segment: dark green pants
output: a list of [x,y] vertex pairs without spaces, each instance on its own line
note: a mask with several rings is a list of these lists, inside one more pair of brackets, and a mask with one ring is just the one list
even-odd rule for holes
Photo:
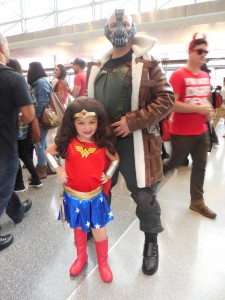
[[120,171],[125,180],[128,189],[131,193],[131,196],[137,205],[136,210],[136,214],[140,221],[140,230],[145,232],[154,233],[158,233],[164,230],[161,224],[160,216],[161,212],[159,204],[156,198],[156,191],[157,185],[153,185],[149,188],[138,188],[137,185],[136,175],[135,168],[134,156],[133,135],[125,138],[120,138],[117,140],[117,144],[116,148],[120,157],[120,163],[118,168],[112,179],[113,181],[113,186],[117,183],[119,174]]

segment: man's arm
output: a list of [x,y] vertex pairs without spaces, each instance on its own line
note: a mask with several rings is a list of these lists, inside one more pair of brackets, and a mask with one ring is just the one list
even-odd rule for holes
[[212,105],[209,103],[202,105],[190,104],[189,102],[188,104],[183,102],[179,101],[179,95],[177,94],[175,94],[175,98],[174,111],[180,113],[197,113],[205,115],[209,115],[212,113],[213,109],[212,110]]
[[[140,109],[129,112],[127,112],[125,117],[128,128],[130,132],[132,132],[139,129],[148,128],[149,125],[154,125],[156,124],[172,111],[175,99],[173,90],[171,86],[168,82],[165,73],[162,68],[158,61],[155,66],[149,68],[147,74],[149,74],[150,79],[145,80],[146,85],[141,85],[140,90],[143,89],[144,100],[141,100],[142,104]],[[126,132],[126,128],[123,128],[124,132]],[[154,82],[154,87],[151,83]]]
[[78,96],[81,89],[81,86],[75,85],[74,85],[73,89],[69,89],[69,93],[74,97],[77,97]]
[[33,104],[31,104],[24,106],[20,107],[20,111],[22,114],[21,118],[20,119],[21,122],[24,123],[30,123],[33,119],[35,115],[35,111],[34,106]]

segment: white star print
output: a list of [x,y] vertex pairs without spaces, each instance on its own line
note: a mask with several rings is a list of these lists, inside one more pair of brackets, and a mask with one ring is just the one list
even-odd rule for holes
[[75,212],[78,213],[80,212],[79,208],[76,208]]
[[96,229],[99,229],[100,227],[101,226],[97,223],[95,226]]
[[108,217],[112,217],[113,215],[113,213],[111,212],[107,214],[110,216]]
[[100,197],[100,201],[103,202],[103,197]]
[[91,222],[87,221],[86,225],[89,229],[90,225],[90,223]]

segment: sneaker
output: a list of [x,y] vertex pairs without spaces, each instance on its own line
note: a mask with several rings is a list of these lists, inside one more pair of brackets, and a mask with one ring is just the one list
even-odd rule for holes
[[24,192],[25,191],[25,187],[24,184],[19,184],[14,187],[14,192]]
[[43,184],[40,180],[39,178],[34,178],[36,179],[31,179],[31,182],[30,180],[29,186],[35,188],[41,188],[39,187],[43,186]]
[[215,149],[218,149],[219,147],[219,143],[213,143],[212,147]]

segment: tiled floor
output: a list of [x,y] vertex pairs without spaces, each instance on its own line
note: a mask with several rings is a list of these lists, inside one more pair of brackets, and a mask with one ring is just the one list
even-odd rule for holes
[[[209,157],[205,182],[205,196],[208,206],[217,212],[217,220],[210,220],[188,209],[189,203],[189,189],[190,167],[180,167],[161,188],[158,193],[158,197],[162,210],[162,220],[165,230],[159,237],[159,245],[160,259],[159,268],[156,274],[152,276],[146,276],[141,272],[142,254],[144,236],[139,230],[139,225],[135,215],[135,206],[129,195],[122,178],[113,192],[112,210],[116,219],[108,225],[109,247],[109,261],[115,278],[110,284],[102,283],[98,271],[94,246],[92,240],[88,242],[89,261],[80,275],[74,278],[69,277],[69,269],[76,256],[73,241],[73,231],[67,227],[63,228],[62,224],[57,221],[58,211],[58,197],[61,188],[56,175],[50,176],[44,181],[44,185],[39,191],[28,187],[25,193],[20,194],[22,199],[31,198],[33,202],[33,207],[27,214],[21,224],[16,225],[4,214],[1,218],[2,229],[0,234],[14,233],[14,243],[8,248],[0,252],[0,300],[83,300],[124,299],[134,300],[138,299],[163,300],[225,300],[225,200],[225,153],[223,133],[225,127],[221,122],[217,129],[220,142],[220,149],[213,149]],[[25,169],[24,177],[28,185],[28,174]]]

